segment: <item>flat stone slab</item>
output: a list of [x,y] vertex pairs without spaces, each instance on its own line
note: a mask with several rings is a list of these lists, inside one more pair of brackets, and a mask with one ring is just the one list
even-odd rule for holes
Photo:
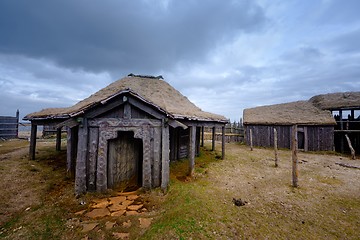
[[112,212],[123,210],[126,210],[127,206],[123,205],[116,204],[118,205],[112,205],[109,207],[107,208]]
[[143,228],[147,228],[151,225],[152,219],[153,218],[139,218],[140,227]]
[[129,221],[123,222],[122,226],[123,224],[123,227],[127,228],[131,227],[132,223],[131,224],[131,220],[127,220]]
[[126,216],[138,215],[139,213],[136,211],[126,211]]
[[106,208],[98,208],[100,209],[95,209],[90,212],[88,212],[85,216],[93,219],[108,216],[110,215],[110,211]]
[[126,201],[122,202],[122,205],[127,206],[131,205],[134,201],[130,200],[125,200]]
[[127,198],[127,200],[135,200],[139,198],[139,196],[137,195],[128,195]]
[[115,226],[116,222],[111,222],[109,221],[105,223],[105,227],[108,231],[109,230],[114,227],[114,224]]
[[114,205],[119,204],[120,204],[128,199],[127,198],[126,196],[119,196],[117,197],[113,197],[109,198],[110,203]]
[[122,210],[118,211],[111,213],[111,216],[116,217],[118,217],[124,215],[124,213],[127,211],[125,210]]
[[120,196],[123,196],[136,195],[138,191],[133,191],[131,192],[120,192],[116,193]]
[[91,208],[105,208],[109,206],[111,204],[106,200],[103,201],[98,203],[97,203],[91,206]]
[[116,239],[128,239],[130,238],[130,234],[128,233],[126,233],[114,232],[113,235]]
[[133,211],[137,211],[143,207],[143,204],[139,204],[141,205],[131,205],[127,207],[128,210]]
[[83,224],[83,227],[82,232],[85,233],[83,232],[88,232],[94,229],[98,224],[99,223],[87,223]]

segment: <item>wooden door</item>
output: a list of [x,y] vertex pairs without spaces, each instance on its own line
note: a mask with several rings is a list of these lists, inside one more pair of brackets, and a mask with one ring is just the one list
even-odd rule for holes
[[141,186],[142,180],[142,143],[141,139],[137,139],[133,137],[133,132],[118,132],[118,138],[109,140],[108,145],[108,188],[120,190],[129,190],[136,189]]

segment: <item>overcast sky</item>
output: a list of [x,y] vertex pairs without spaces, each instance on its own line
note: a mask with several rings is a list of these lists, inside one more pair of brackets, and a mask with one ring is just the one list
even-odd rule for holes
[[15,115],[16,109],[20,109],[21,117],[29,113],[50,107],[63,107],[70,106],[128,74],[161,75],[173,86],[203,110],[221,114],[234,121],[240,119],[244,108],[308,99],[316,94],[344,91],[360,91],[360,0],[354,0],[237,0],[106,0],[102,1],[88,0],[61,0],[57,1],[39,0],[1,0],[0,5],[0,115]]

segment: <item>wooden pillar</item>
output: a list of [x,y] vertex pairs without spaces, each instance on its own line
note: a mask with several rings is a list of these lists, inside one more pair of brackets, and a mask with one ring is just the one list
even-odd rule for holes
[[214,126],[212,129],[212,149],[210,150],[214,151],[215,149],[215,135],[216,129]]
[[150,139],[150,128],[147,126],[146,125],[143,129],[144,138],[143,139],[143,174],[142,181],[143,179],[142,187],[146,190],[147,190],[151,189],[152,185],[152,176],[151,161],[150,150],[151,146]]
[[226,159],[225,158],[225,126],[226,125],[222,126],[222,160]]
[[56,137],[56,151],[61,151],[61,134],[62,128],[60,127],[61,128],[57,128]]
[[162,131],[161,136],[162,134],[161,143],[162,145],[161,150],[162,148],[161,159],[162,163],[161,168],[161,187],[163,191],[166,191],[169,183],[170,174],[169,163],[170,162],[169,155],[169,144],[170,146],[169,139],[169,126],[163,122],[162,127]]
[[349,148],[351,152],[351,159],[355,160],[356,159],[355,152],[354,148],[353,148],[350,140],[347,134],[345,134],[345,137],[347,141]]
[[201,129],[201,147],[204,147],[204,126],[202,126]]
[[19,134],[18,136],[19,130],[19,109],[17,109],[16,113],[16,117],[17,121],[15,122],[17,122],[16,127],[16,138],[18,138]]
[[196,138],[196,127],[194,126],[190,126],[190,132],[189,137],[190,135],[189,148],[189,175],[193,177],[195,165],[195,160]]
[[297,149],[298,145],[297,140],[297,127],[295,124],[292,128],[292,186],[294,187],[298,187],[298,166]]
[[37,129],[37,125],[33,123],[31,123],[31,131],[30,140],[29,155],[29,159],[31,160],[35,160],[36,143]]
[[86,192],[87,188],[86,185],[86,162],[88,150],[87,145],[88,147],[88,131],[87,120],[88,119],[84,118],[80,127],[79,125],[78,138],[77,157],[76,161],[75,180],[75,194],[78,196]]
[[[340,152],[343,153],[344,153],[344,137],[343,132],[340,132]],[[344,130],[343,121],[343,117],[342,110],[339,110],[340,130]]]
[[249,135],[250,139],[250,148],[252,152],[253,150],[253,137],[252,130],[251,127],[249,131],[250,133],[249,132],[250,136]]
[[275,167],[278,167],[278,142],[277,131],[275,127],[274,129],[274,144],[275,160]]

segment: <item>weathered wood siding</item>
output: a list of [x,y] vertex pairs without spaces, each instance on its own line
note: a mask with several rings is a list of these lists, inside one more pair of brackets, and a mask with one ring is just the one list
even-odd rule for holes
[[[245,139],[247,144],[250,144],[250,129],[252,129],[253,139],[253,145],[263,147],[274,147],[274,133],[273,129],[276,128],[278,136],[278,147],[290,149],[291,143],[291,126],[281,126],[259,125],[246,125],[245,131],[246,133]],[[333,126],[303,126],[299,125],[298,128],[300,132],[297,136],[304,139],[298,146],[303,146],[304,151],[320,151],[333,150],[334,140],[333,136],[334,134],[334,130]]]
[[0,116],[0,139],[6,139],[17,138],[18,136],[18,129],[19,117],[19,113],[18,110],[15,117],[9,116]]

